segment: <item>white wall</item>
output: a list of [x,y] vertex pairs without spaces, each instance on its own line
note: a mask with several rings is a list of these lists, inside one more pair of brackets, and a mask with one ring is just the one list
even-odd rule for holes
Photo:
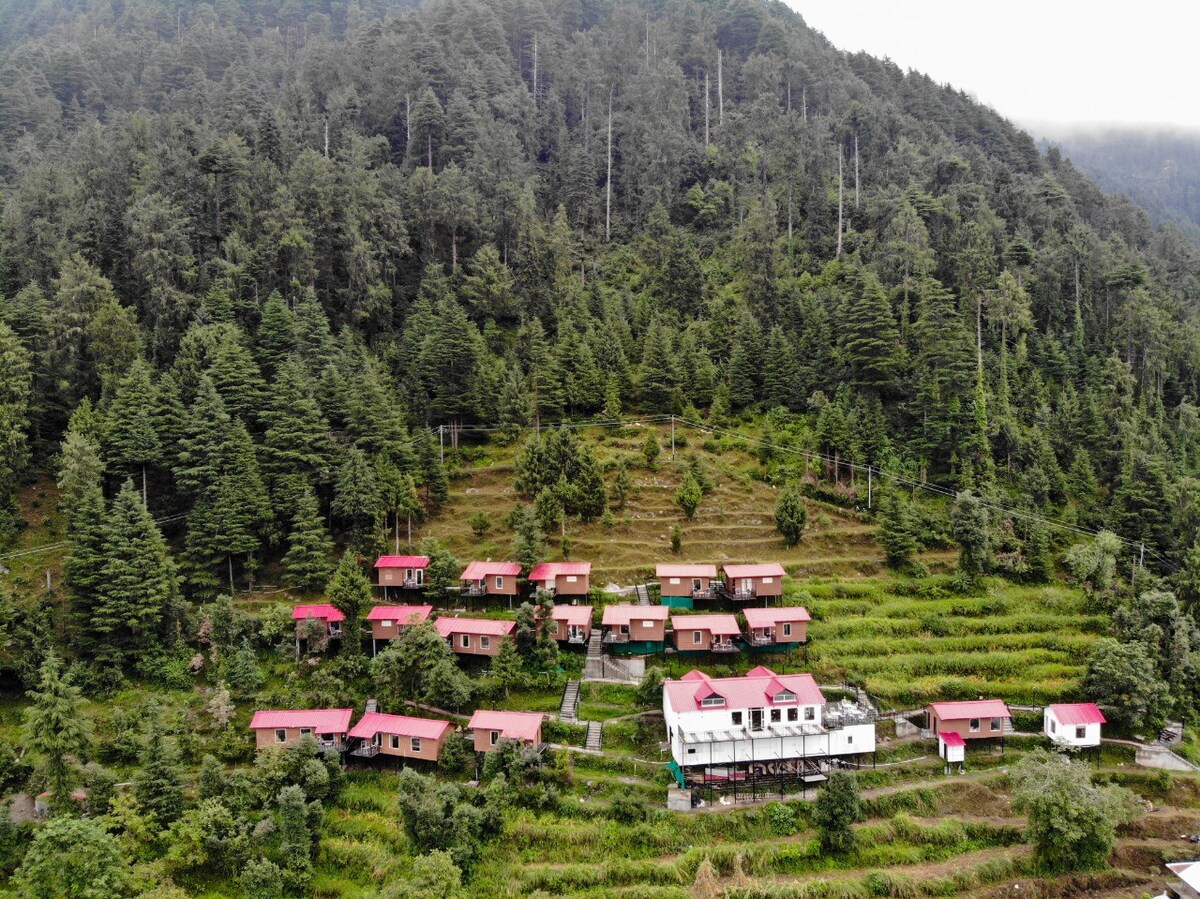
[[1082,725],[1084,729],[1084,736],[1080,738],[1076,736],[1077,725],[1064,725],[1057,720],[1050,709],[1045,708],[1043,731],[1053,742],[1068,746],[1079,747],[1091,747],[1100,745],[1101,739],[1101,725],[1097,723]]

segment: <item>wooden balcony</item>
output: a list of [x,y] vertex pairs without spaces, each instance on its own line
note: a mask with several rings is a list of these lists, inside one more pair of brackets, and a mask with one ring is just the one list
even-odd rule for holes
[[627,633],[622,633],[610,630],[603,635],[603,643],[610,644],[620,644],[630,642],[630,635]]
[[692,596],[693,600],[708,601],[715,601],[723,596],[724,584],[718,581],[713,581],[706,589],[692,590]]
[[588,642],[588,637],[582,634],[570,634],[564,641],[570,645],[586,645]]
[[748,588],[721,584],[720,587],[720,595],[729,600],[734,601],[750,601],[757,599],[757,590],[753,587]]
[[347,751],[347,745],[343,739],[317,739],[319,749],[324,752],[336,752],[341,753]]
[[460,595],[468,597],[481,597],[489,595],[486,587],[482,587],[477,584],[472,584],[464,586],[460,589]]
[[737,643],[731,640],[724,641],[714,641],[709,650],[716,653],[728,653],[739,652],[740,648]]
[[381,749],[380,745],[373,743],[367,743],[360,746],[351,751],[351,755],[356,757],[369,758],[378,755]]
[[752,647],[758,648],[776,645],[777,641],[774,634],[754,634],[746,638],[746,642]]

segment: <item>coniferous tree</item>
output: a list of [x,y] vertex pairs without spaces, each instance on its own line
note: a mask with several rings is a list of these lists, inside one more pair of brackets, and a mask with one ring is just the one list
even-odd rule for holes
[[288,541],[288,549],[283,559],[286,583],[304,591],[316,591],[328,583],[334,568],[333,557],[334,545],[321,516],[318,501],[311,489],[306,489],[300,496],[295,506]]
[[154,821],[164,829],[183,814],[185,800],[183,783],[177,748],[168,737],[159,712],[155,710],[151,713],[149,726],[138,761],[139,765],[134,781],[135,794],[142,810],[153,816]]
[[785,546],[793,547],[799,544],[807,523],[807,509],[802,496],[798,488],[790,485],[783,493],[777,503],[774,514],[776,528],[783,537]]
[[106,454],[110,470],[119,476],[140,475],[143,504],[148,506],[147,467],[159,461],[162,456],[162,447],[153,417],[156,402],[150,368],[144,360],[138,358],[118,385],[111,405],[106,416]]
[[215,527],[211,534],[212,548],[226,557],[230,590],[234,590],[234,558],[241,557],[246,570],[253,571],[256,567],[254,556],[260,550],[263,535],[271,520],[270,500],[260,472],[250,435],[241,421],[236,419],[221,451],[220,474],[212,492],[212,521]]
[[345,615],[343,627],[342,652],[348,655],[361,654],[361,618],[364,610],[371,602],[371,583],[363,573],[356,556],[348,549],[343,555],[326,590],[330,603]]
[[180,599],[175,564],[154,520],[141,504],[141,497],[128,479],[114,500],[105,524],[102,554],[104,561],[101,578],[95,586],[89,625],[98,659],[119,665],[161,643],[163,625],[175,612]]
[[879,499],[879,524],[875,536],[884,550],[886,564],[891,568],[902,569],[910,564],[913,556],[920,548],[918,536],[918,524],[909,500],[900,491],[888,490]]
[[278,291],[272,291],[263,306],[262,316],[255,338],[258,359],[268,377],[275,375],[296,348],[296,340],[294,316]]
[[63,672],[61,660],[51,652],[42,664],[38,688],[31,692],[31,703],[24,711],[24,745],[39,762],[50,786],[52,804],[56,812],[65,812],[71,805],[71,792],[77,776],[76,765],[86,760],[91,740],[91,721],[83,712],[81,692]]
[[32,390],[32,366],[30,356],[18,337],[7,324],[0,320],[0,545],[10,540],[15,534],[19,519],[15,496],[15,488],[28,460],[27,430],[29,426],[28,416]]
[[364,454],[352,446],[346,455],[346,460],[338,470],[335,483],[332,512],[352,525],[352,546],[366,550],[375,537],[383,511],[383,502],[375,469]]

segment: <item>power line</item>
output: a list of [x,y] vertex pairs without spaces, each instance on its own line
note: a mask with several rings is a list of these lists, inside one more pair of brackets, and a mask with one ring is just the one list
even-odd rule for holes
[[[68,541],[60,541],[53,543],[0,555],[0,562],[5,562],[10,560],[64,548],[68,545]],[[188,513],[176,513],[176,514],[155,519],[154,523],[158,525],[172,522],[186,518]]]

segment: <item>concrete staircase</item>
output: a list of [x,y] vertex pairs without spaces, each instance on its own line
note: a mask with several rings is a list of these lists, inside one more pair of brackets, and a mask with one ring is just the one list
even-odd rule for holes
[[637,599],[637,604],[645,606],[650,605],[650,597],[647,585],[643,584],[639,584],[635,587]]
[[587,647],[586,657],[590,659],[594,658],[598,659],[602,656],[603,640],[602,633],[599,628],[595,628],[591,631]]
[[587,730],[585,740],[585,749],[600,752],[602,748],[602,723],[593,721],[587,723]]
[[575,721],[579,700],[579,695],[580,681],[573,680],[568,682],[564,691],[560,707],[559,714],[562,721]]

